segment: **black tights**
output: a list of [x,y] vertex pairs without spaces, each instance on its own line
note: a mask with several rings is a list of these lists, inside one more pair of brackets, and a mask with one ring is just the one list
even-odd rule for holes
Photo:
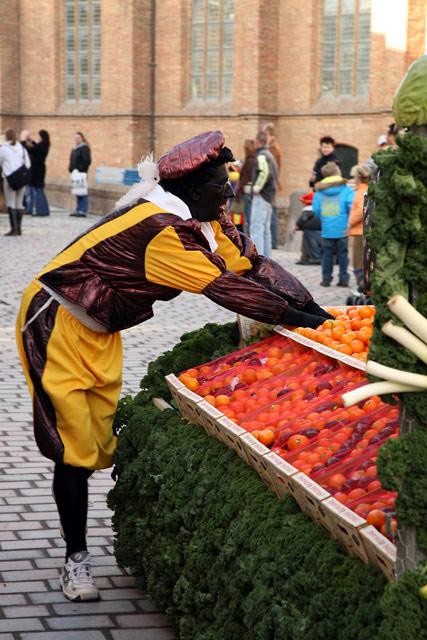
[[92,475],[93,471],[80,467],[75,467],[63,464],[56,464],[54,469],[53,488],[54,496],[57,506],[66,544],[66,561],[70,555],[78,551],[87,550],[86,539],[86,531],[88,507],[88,478]]

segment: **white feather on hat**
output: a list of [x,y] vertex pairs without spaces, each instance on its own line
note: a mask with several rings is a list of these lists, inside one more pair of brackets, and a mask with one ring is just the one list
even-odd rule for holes
[[133,204],[142,198],[145,198],[156,186],[159,180],[159,171],[157,163],[154,160],[153,152],[149,152],[146,156],[137,166],[138,174],[141,178],[140,182],[134,184],[116,203],[116,208],[119,209],[127,207]]

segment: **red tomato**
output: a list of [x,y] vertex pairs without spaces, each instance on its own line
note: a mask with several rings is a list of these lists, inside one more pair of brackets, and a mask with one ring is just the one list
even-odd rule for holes
[[300,448],[304,446],[309,443],[309,438],[303,435],[302,435],[297,434],[290,437],[287,443],[287,446],[290,451]]
[[368,524],[370,524],[376,527],[376,528],[380,528],[385,524],[386,518],[384,511],[383,511],[379,509],[372,509],[368,514],[366,519],[367,519]]
[[339,473],[335,473],[329,478],[328,485],[332,488],[337,489],[341,489],[346,480],[345,476],[343,474]]

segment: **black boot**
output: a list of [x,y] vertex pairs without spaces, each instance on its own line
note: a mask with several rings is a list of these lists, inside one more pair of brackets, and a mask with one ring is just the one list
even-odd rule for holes
[[17,235],[21,235],[22,231],[21,232],[21,227],[22,219],[24,214],[24,210],[22,209],[18,209],[16,210],[17,218]]
[[18,233],[17,220],[17,211],[9,207],[8,206],[8,211],[11,229],[8,233],[5,234],[5,236],[14,236],[19,235]]

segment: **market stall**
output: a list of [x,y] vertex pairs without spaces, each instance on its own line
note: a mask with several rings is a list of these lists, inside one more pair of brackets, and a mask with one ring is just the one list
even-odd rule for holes
[[395,508],[396,493],[383,489],[377,473],[376,460],[380,446],[399,433],[399,406],[387,404],[377,395],[348,408],[344,406],[342,394],[367,385],[365,358],[373,328],[374,309],[370,307],[351,307],[346,309],[330,309],[336,320],[328,320],[318,329],[287,329],[277,326],[273,335],[214,361],[184,371],[177,377],[172,374],[167,377],[171,392],[182,415],[204,427],[208,434],[222,440],[258,472],[263,481],[279,495],[291,494],[306,513],[344,544],[348,551],[365,561],[375,563],[389,579],[393,579],[396,550],[394,544],[397,527]]

